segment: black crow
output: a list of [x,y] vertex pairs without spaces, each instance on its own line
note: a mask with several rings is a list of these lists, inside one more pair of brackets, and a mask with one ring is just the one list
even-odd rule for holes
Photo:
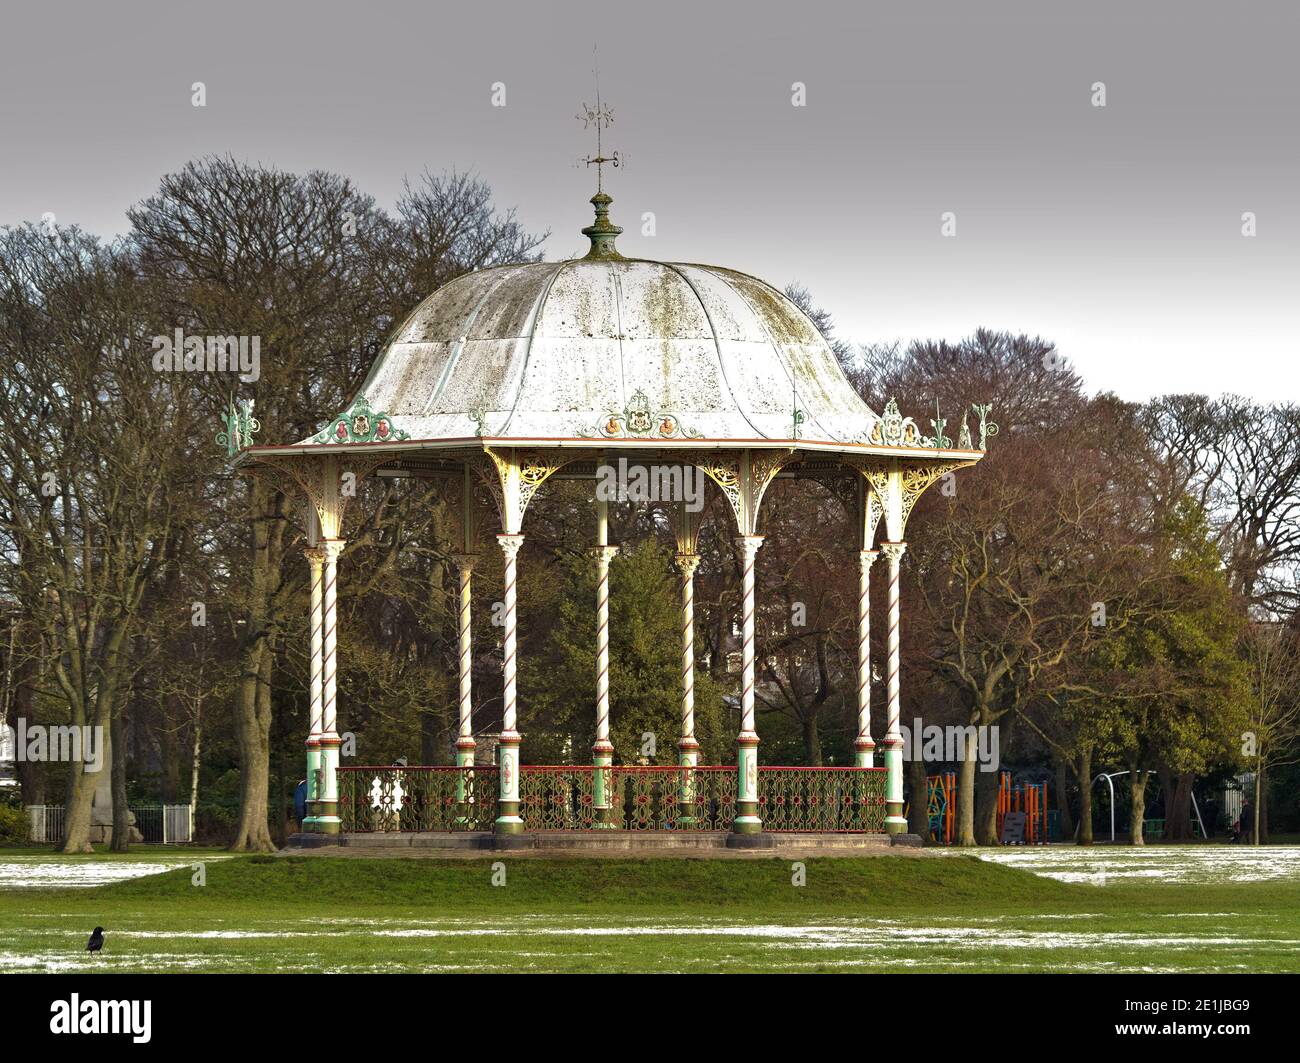
[[104,942],[103,931],[103,927],[97,926],[90,937],[86,946],[86,950],[93,953],[101,950]]

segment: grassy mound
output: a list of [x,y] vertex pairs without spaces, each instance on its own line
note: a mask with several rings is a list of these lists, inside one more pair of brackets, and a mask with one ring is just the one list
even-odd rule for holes
[[594,909],[680,910],[827,909],[875,914],[884,910],[984,908],[1067,901],[1094,892],[971,858],[806,860],[806,885],[794,887],[791,860],[722,861],[655,859],[569,859],[500,861],[506,866],[506,888],[492,886],[493,861],[299,858],[255,856],[208,863],[204,888],[193,887],[188,869],[111,884],[88,892],[105,900],[184,898],[188,901],[233,901],[291,905],[297,902],[345,906],[427,906],[443,910],[580,911]]

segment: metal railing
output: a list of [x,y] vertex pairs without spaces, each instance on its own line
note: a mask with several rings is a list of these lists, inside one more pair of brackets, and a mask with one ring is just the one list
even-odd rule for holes
[[491,830],[496,816],[498,773],[495,766],[458,767],[454,766],[345,766],[338,769],[339,802],[338,807],[342,831],[347,832],[417,832],[466,830],[473,831]]
[[[343,832],[436,831],[491,831],[495,819],[498,779],[496,767],[414,766],[348,766],[339,768],[339,811]],[[885,768],[759,767],[759,814],[769,832],[881,833],[885,827]],[[675,766],[617,766],[604,769],[614,827],[630,830],[729,830],[736,815],[736,767],[711,765],[686,768]],[[595,767],[590,765],[562,766],[524,765],[520,771],[520,814],[527,832],[596,830]]]
[[[134,817],[134,826],[140,831],[144,844],[188,844],[193,839],[193,820],[190,805],[165,805],[155,806],[131,805],[127,807]],[[64,806],[50,805],[27,806],[30,826],[30,841],[40,844],[54,844],[64,841],[66,830],[66,811]]]

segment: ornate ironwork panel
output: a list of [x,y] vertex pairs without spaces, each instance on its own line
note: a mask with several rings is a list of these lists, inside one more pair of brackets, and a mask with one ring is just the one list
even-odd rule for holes
[[419,766],[415,767],[346,766],[338,768],[339,812],[343,832],[485,831],[494,829],[498,782],[496,767]]
[[566,767],[525,765],[521,767],[519,780],[521,809],[520,813],[527,831],[587,830],[592,828],[594,820],[594,769],[591,765]]
[[886,768],[827,767],[817,768],[759,767],[759,814],[765,830],[779,832],[849,832],[878,833],[884,830]]
[[[437,766],[405,767],[348,766],[339,768],[339,812],[344,832],[492,831],[499,783],[496,767]],[[885,768],[759,767],[759,814],[769,832],[883,832],[885,812]],[[737,778],[735,766],[621,766],[610,769],[609,797],[616,825],[629,830],[676,830],[723,831],[731,829],[736,813]],[[591,765],[563,766],[522,766],[520,777],[521,814],[527,831],[594,830],[595,768]]]

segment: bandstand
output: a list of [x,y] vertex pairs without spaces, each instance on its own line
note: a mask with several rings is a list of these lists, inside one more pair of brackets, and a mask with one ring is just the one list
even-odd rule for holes
[[[498,848],[532,844],[543,832],[633,830],[696,845],[706,835],[733,847],[765,847],[774,832],[904,833],[900,712],[900,568],[908,519],[919,496],[939,479],[980,460],[993,426],[983,405],[961,414],[955,446],[937,411],[926,434],[891,401],[879,415],[856,394],[815,325],[782,293],[756,278],[721,267],[626,258],[617,248],[608,195],[598,190],[585,258],[478,269],[445,285],[418,305],[382,351],[353,401],[317,433],[292,445],[252,445],[250,412],[232,407],[227,431],[235,465],[305,501],[311,585],[311,724],[307,739],[308,815],[303,827],[319,843],[361,834],[473,835]],[[693,597],[700,515],[676,503],[677,566],[680,576],[680,732],[675,766],[617,766],[609,730],[608,575],[619,546],[608,542],[606,502],[598,501],[589,557],[598,574],[595,739],[587,765],[526,765],[527,737],[517,731],[517,566],[530,504],[550,477],[595,481],[602,468],[623,459],[639,467],[700,469],[729,502],[741,572],[739,727],[735,765],[699,765],[693,714]],[[343,552],[344,477],[454,477],[462,498],[455,556],[459,578],[459,734],[455,767],[341,767],[335,676],[337,638],[336,575]],[[761,769],[755,715],[755,566],[761,563],[763,497],[776,479],[816,478],[837,494],[855,514],[859,587],[855,767]],[[474,569],[494,544],[504,563],[502,710],[495,764],[475,764],[471,636]],[[884,725],[879,767],[871,728],[870,573],[883,557],[888,641]],[[501,532],[487,542],[479,497],[495,506]]]

